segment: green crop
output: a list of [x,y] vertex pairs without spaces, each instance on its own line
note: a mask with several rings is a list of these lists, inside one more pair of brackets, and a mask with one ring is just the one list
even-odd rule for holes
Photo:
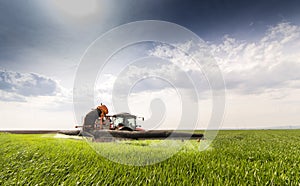
[[[125,185],[300,185],[300,130],[258,130],[246,131],[221,131],[213,142],[210,149],[206,151],[198,151],[199,141],[183,141],[184,145],[180,151],[166,160],[152,165],[144,166],[129,166],[113,162],[100,155],[84,140],[53,138],[53,135],[17,135],[0,133],[0,185]],[[149,146],[157,142],[149,141],[121,141],[117,147],[115,143],[100,143],[91,145],[106,154],[116,158],[120,154],[131,151],[138,152],[143,155],[161,153],[172,152],[172,146],[154,151]],[[145,158],[134,157],[130,156],[132,162],[137,161],[145,161]]]

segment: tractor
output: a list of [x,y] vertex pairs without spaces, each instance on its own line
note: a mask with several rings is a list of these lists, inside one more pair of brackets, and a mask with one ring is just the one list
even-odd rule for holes
[[175,131],[171,130],[151,130],[145,131],[147,130],[142,129],[140,125],[137,125],[137,119],[144,121],[144,117],[138,117],[129,113],[124,112],[122,113],[112,115],[108,115],[108,110],[106,106],[101,104],[101,105],[91,111],[86,115],[84,119],[83,126],[76,126],[76,128],[82,128],[80,134],[84,136],[88,136],[93,137],[95,141],[111,141],[116,138],[129,139],[178,139],[178,138],[182,139],[186,139],[195,138],[199,140],[203,138],[203,134],[194,134],[186,132]]
[[[140,125],[137,125],[137,121],[136,123],[137,118],[141,118],[143,120],[145,119],[142,117],[138,117],[129,113],[125,112],[113,115],[107,115],[108,111],[107,107],[101,103],[101,105],[91,111],[86,115],[84,119],[83,126],[82,126],[84,131],[105,130],[112,130],[133,131],[143,131],[143,130]],[[79,127],[81,126],[76,126]]]

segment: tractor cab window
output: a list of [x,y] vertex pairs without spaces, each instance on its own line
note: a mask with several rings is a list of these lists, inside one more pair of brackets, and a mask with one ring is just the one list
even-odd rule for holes
[[117,125],[122,124],[124,125],[124,121],[123,117],[116,117],[114,121],[115,126],[119,126]]
[[135,129],[136,125],[136,121],[135,118],[126,118],[125,125],[126,126],[131,127],[129,128]]

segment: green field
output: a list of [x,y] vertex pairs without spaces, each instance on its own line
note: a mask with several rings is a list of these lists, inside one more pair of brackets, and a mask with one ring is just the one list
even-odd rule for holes
[[[0,185],[88,185],[92,184],[97,185],[300,185],[300,130],[258,130],[256,131],[220,131],[217,137],[213,142],[210,149],[206,151],[198,151],[199,142],[195,141],[181,142],[186,145],[173,156],[165,161],[147,166],[130,166],[112,162],[96,153],[93,148],[83,140],[54,138],[53,135],[40,135],[0,134]],[[148,145],[151,141],[126,141],[118,148],[112,143],[103,143],[98,145],[113,156],[121,153],[126,149],[132,149],[142,151],[146,154],[150,152]],[[137,161],[139,157],[137,156],[131,160]],[[167,147],[161,151],[166,151]]]

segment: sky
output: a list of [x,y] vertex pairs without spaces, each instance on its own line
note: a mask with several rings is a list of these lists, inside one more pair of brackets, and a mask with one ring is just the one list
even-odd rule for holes
[[[205,45],[224,79],[224,109],[220,123],[212,125],[222,129],[263,128],[300,126],[300,20],[299,1],[281,1],[277,0],[261,1],[215,0],[211,1],[153,0],[52,0],[39,1],[35,0],[1,0],[0,8],[0,129],[69,129],[80,124],[82,119],[87,112],[101,103],[108,105],[111,114],[122,111],[145,117],[146,121],[141,123],[147,129],[172,128],[208,128],[212,117],[216,111],[214,85],[209,80],[213,74],[205,74],[205,67],[200,67],[191,62],[191,58],[203,55],[201,48]],[[93,85],[93,91],[81,85],[82,101],[93,99],[93,104],[87,104],[74,113],[74,89],[80,66],[88,60],[98,61],[106,49],[96,47],[101,45],[101,36],[111,30],[133,21],[156,20],[170,22],[187,29],[203,40],[202,44],[186,41],[168,44],[155,41],[146,41],[132,44],[114,52],[102,69],[94,69],[97,74],[97,79],[86,83]],[[103,45],[108,49],[118,42],[114,37]],[[131,91],[121,100],[120,98],[127,89]],[[121,101],[126,101],[126,106],[122,106]],[[97,53],[90,58],[93,50]],[[157,38],[162,33],[156,32]],[[130,33],[123,38],[131,37]],[[85,74],[91,74],[87,70]]]

